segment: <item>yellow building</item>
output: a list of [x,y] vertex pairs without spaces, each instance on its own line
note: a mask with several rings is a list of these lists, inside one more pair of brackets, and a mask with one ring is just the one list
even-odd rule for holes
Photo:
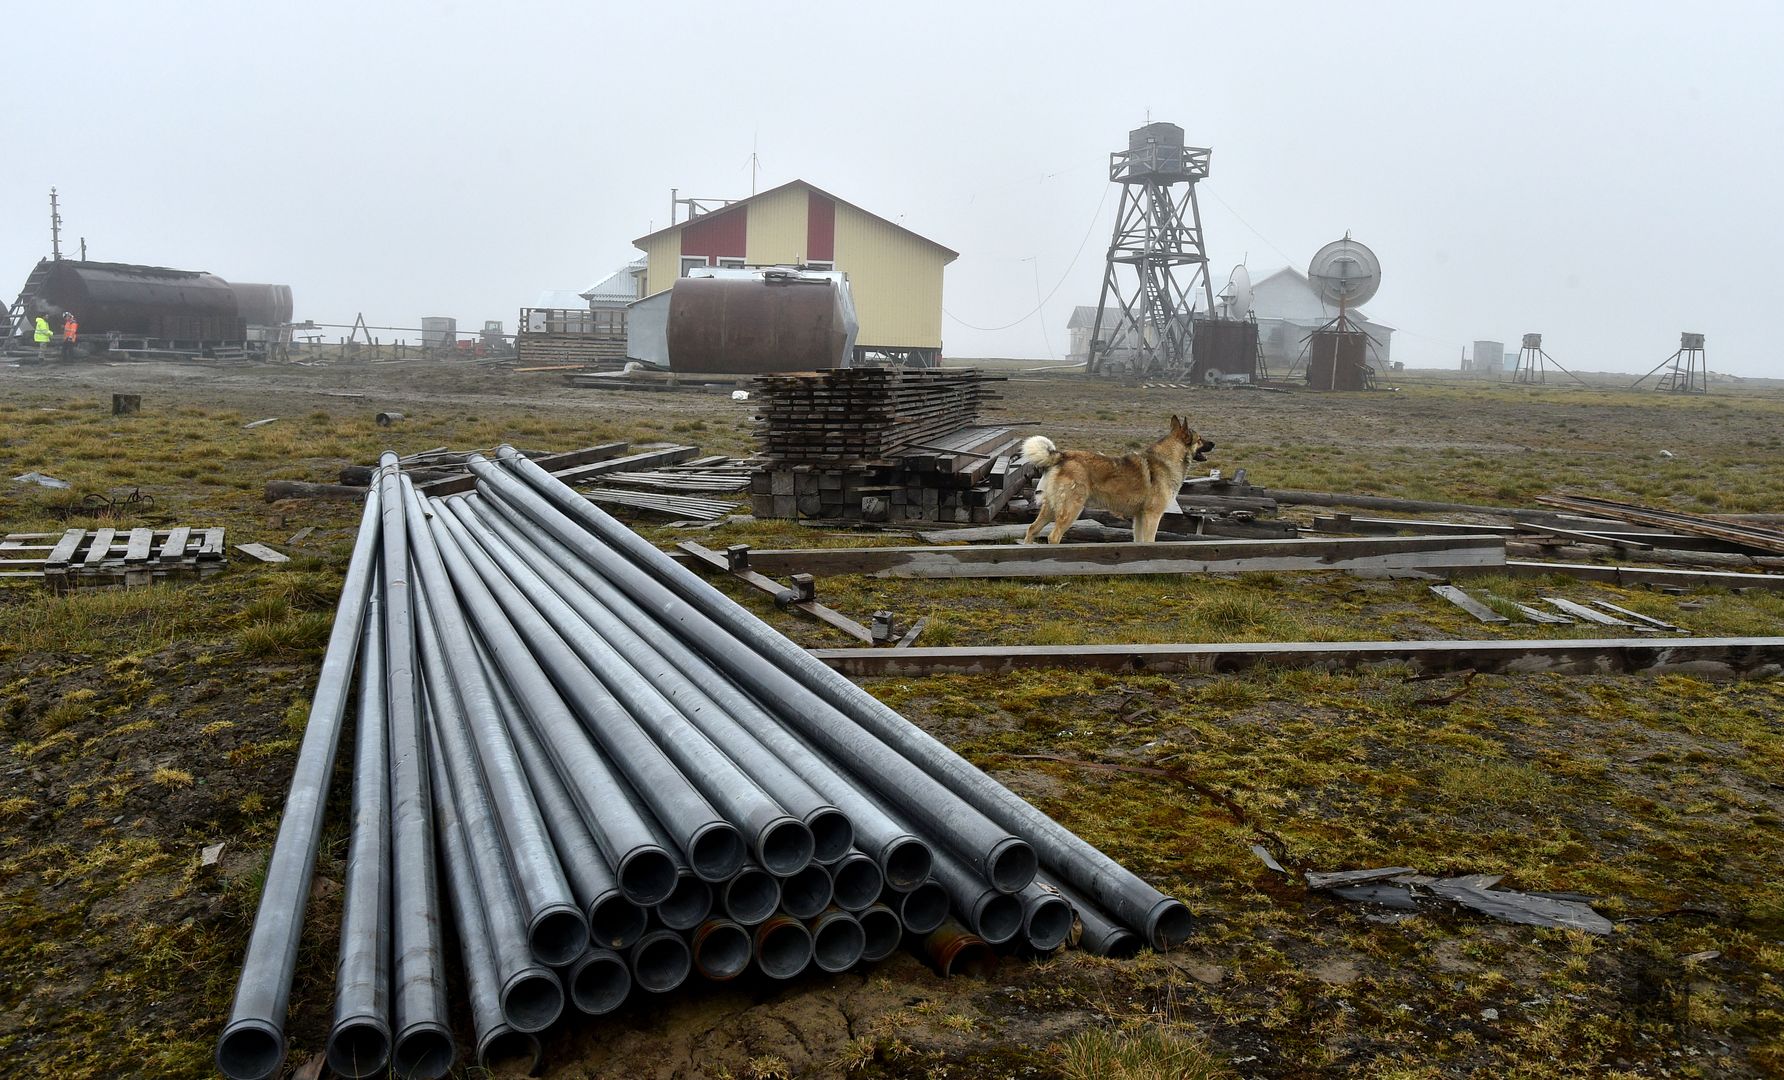
[[646,253],[645,295],[653,295],[670,288],[692,268],[797,265],[842,271],[848,276],[859,323],[857,356],[872,352],[928,367],[940,359],[943,269],[958,253],[798,179],[639,238],[634,244]]

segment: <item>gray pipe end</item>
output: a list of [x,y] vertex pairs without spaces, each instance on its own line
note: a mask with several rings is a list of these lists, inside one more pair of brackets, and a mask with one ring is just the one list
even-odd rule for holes
[[687,853],[689,865],[702,880],[715,883],[729,879],[742,867],[745,856],[745,847],[739,832],[727,822],[721,820],[707,823],[696,830],[689,840]]
[[691,953],[687,944],[678,933],[666,930],[658,930],[647,934],[632,948],[630,958],[634,982],[643,989],[656,994],[674,989],[686,980],[692,965]]
[[692,945],[695,966],[704,977],[716,981],[725,981],[740,975],[748,966],[752,953],[751,934],[746,928],[730,920],[714,919],[705,923],[694,933]]
[[597,948],[622,949],[634,944],[648,927],[648,911],[628,898],[616,888],[592,900],[586,913],[591,945]]
[[758,831],[755,844],[756,852],[764,868],[777,877],[786,878],[811,865],[815,850],[815,837],[804,821],[789,816],[774,819]]
[[803,919],[815,917],[831,904],[833,896],[833,884],[827,868],[820,864],[814,864],[782,881],[781,902],[783,910],[792,917]]
[[865,934],[859,921],[851,914],[838,910],[834,910],[817,917],[810,926],[813,940],[813,961],[818,968],[828,973],[837,973],[848,970],[861,960],[866,944]]
[[899,896],[898,910],[905,929],[914,934],[925,935],[934,931],[946,920],[950,909],[950,898],[944,886],[931,878]]
[[784,917],[776,917],[757,928],[753,939],[758,965],[764,974],[775,979],[789,979],[803,971],[812,960],[814,947],[812,935],[803,923]]
[[666,927],[675,930],[693,929],[708,917],[714,904],[712,886],[693,875],[691,871],[678,872],[675,886],[670,894],[655,906],[657,916]]
[[584,914],[569,904],[549,906],[536,913],[528,928],[528,940],[533,956],[543,964],[554,967],[561,967],[572,963],[587,950],[589,943],[589,928]]
[[877,900],[885,888],[885,875],[876,861],[864,855],[852,854],[830,868],[833,884],[834,901],[837,906],[848,911],[862,910]]
[[228,1025],[219,1038],[214,1059],[220,1072],[231,1080],[263,1080],[274,1075],[283,1062],[287,1045],[281,1028],[257,1017],[234,1021]]
[[567,974],[571,1001],[580,1012],[590,1015],[602,1015],[618,1008],[628,998],[632,981],[630,971],[623,957],[609,948],[592,949],[576,962]]
[[531,966],[517,972],[507,980],[500,993],[501,1010],[504,1020],[518,1032],[528,1033],[544,1030],[562,1014],[565,998],[563,988],[554,973],[545,967]]
[[898,914],[890,907],[882,903],[876,903],[855,915],[864,933],[864,942],[862,959],[870,962],[884,959],[893,953],[902,941],[903,927]]
[[894,838],[881,847],[878,857],[888,887],[901,892],[912,890],[928,880],[933,868],[933,853],[927,844],[916,836],[906,834]]
[[542,1049],[538,1039],[533,1034],[516,1031],[505,1024],[498,1024],[486,1033],[477,1046],[477,1060],[482,1069],[496,1075],[532,1075],[538,1068],[542,1060]]
[[782,888],[780,880],[759,867],[751,865],[741,869],[721,890],[721,903],[730,919],[745,925],[756,925],[768,919],[781,904]]
[[1180,901],[1166,896],[1153,906],[1145,919],[1144,936],[1156,951],[1163,951],[1187,941],[1194,929],[1194,921],[1187,908]]
[[822,806],[807,814],[804,820],[812,834],[814,842],[813,860],[826,865],[834,862],[846,855],[855,842],[853,826],[848,817],[840,810],[831,806]]
[[456,1048],[449,1030],[442,1024],[430,1021],[412,1025],[395,1036],[391,1057],[391,1070],[398,1075],[415,1080],[437,1080],[449,1072],[456,1059]]
[[674,890],[677,883],[677,861],[662,847],[653,844],[638,847],[621,856],[615,866],[615,876],[627,898],[640,905],[648,907],[663,902]]
[[1023,932],[1029,946],[1039,952],[1049,952],[1060,947],[1069,937],[1075,916],[1071,905],[1061,897],[1048,895],[1029,905],[1024,913]]
[[984,858],[983,868],[986,879],[998,891],[1005,893],[1018,893],[1033,881],[1039,869],[1038,859],[1032,847],[1020,838],[1009,836],[998,842]]
[[1109,958],[1124,959],[1136,955],[1143,946],[1142,939],[1137,935],[1123,928],[1115,927],[1103,936],[1093,937],[1087,933],[1079,944],[1080,948],[1095,955]]
[[976,935],[991,945],[1000,945],[1011,941],[1023,927],[1023,906],[1018,898],[1008,893],[987,891],[978,898],[969,912],[972,926]]
[[329,1035],[325,1054],[328,1067],[334,1072],[351,1080],[363,1080],[384,1075],[388,1071],[391,1048],[391,1038],[388,1024],[376,1016],[363,1015],[340,1019],[335,1023]]

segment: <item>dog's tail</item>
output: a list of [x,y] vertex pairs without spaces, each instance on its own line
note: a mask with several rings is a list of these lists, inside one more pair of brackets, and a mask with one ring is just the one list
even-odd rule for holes
[[1060,460],[1061,454],[1054,442],[1045,436],[1035,435],[1025,440],[1021,449],[1021,460],[1027,464],[1037,466],[1044,470],[1052,468]]

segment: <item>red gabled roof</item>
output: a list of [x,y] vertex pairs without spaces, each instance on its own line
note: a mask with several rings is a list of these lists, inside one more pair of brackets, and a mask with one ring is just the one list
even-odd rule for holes
[[653,232],[635,240],[633,245],[643,248],[648,241],[673,231],[683,229],[692,221],[699,221],[723,214],[789,188],[797,186],[816,193],[882,222],[942,251],[950,262],[957,258],[959,253],[883,217],[866,210],[858,205],[838,197],[803,180],[796,179],[787,183],[734,202],[722,208]]

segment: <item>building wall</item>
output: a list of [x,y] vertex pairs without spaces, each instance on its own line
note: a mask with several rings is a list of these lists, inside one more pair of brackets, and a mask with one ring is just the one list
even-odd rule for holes
[[644,248],[648,263],[646,295],[653,295],[670,288],[679,276],[680,229],[652,238]]
[[793,187],[775,191],[749,205],[746,209],[749,216],[748,242],[746,250],[747,264],[754,265],[795,264],[806,259],[807,201],[805,190]]
[[859,347],[937,348],[941,346],[942,288],[946,255],[928,242],[846,205],[837,205],[835,229],[836,269],[848,273],[860,322]]

